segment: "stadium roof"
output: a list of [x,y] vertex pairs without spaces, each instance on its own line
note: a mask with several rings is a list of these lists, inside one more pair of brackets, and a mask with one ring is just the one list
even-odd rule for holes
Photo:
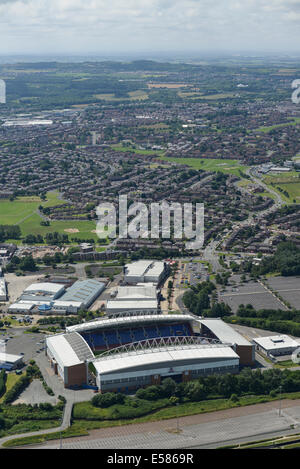
[[102,329],[110,327],[116,328],[122,326],[130,326],[133,324],[152,322],[156,323],[161,322],[188,321],[194,321],[194,319],[191,315],[177,314],[168,315],[158,314],[160,315],[130,316],[107,319],[101,319],[80,324],[72,326],[66,328],[67,332],[86,332],[91,331],[97,329]]
[[275,350],[289,348],[296,348],[300,347],[300,343],[290,337],[286,335],[276,335],[278,336],[262,337],[261,337],[253,339],[253,341],[266,350],[270,351]]
[[132,368],[142,368],[148,365],[156,365],[162,363],[169,363],[171,367],[174,362],[179,362],[200,360],[207,359],[235,359],[239,360],[238,355],[229,346],[221,345],[209,345],[193,344],[195,345],[177,346],[172,346],[161,348],[147,349],[136,351],[101,357],[93,361],[95,367],[99,374],[128,370]]
[[90,360],[94,359],[94,355],[85,340],[78,334],[75,331],[74,333],[58,335],[46,338],[47,346],[53,355],[57,362],[61,367],[61,368],[73,366],[80,364],[86,360]]
[[248,341],[231,327],[224,322],[220,319],[200,319],[199,322],[206,327],[222,342],[230,343],[238,345],[248,346],[252,344]]

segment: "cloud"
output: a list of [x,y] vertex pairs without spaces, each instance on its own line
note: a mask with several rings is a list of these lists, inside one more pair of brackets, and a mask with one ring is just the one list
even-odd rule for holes
[[0,53],[15,52],[21,53],[24,48],[31,51],[96,52],[147,49],[159,50],[166,49],[183,49],[196,50],[225,48],[232,49],[244,49],[289,48],[299,41],[300,20],[299,16],[300,6],[299,0],[214,0],[122,0],[0,0]]

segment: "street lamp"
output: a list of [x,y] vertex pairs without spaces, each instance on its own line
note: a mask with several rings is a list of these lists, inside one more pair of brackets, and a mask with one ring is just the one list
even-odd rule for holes
[[280,392],[279,407],[279,417],[281,417],[281,395],[282,387],[280,384],[279,388]]

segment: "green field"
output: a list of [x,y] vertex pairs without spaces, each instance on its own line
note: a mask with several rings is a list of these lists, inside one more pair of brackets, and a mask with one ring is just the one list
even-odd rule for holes
[[[284,200],[288,203],[293,203],[294,199],[298,204],[300,200],[300,182],[299,173],[292,171],[293,172],[278,174],[280,175],[269,175],[265,178],[263,182],[269,186],[274,190],[280,194],[283,200]],[[279,187],[284,191],[288,192],[290,198],[286,197],[282,192],[280,192],[277,188]]]
[[166,161],[184,164],[189,166],[195,169],[201,169],[207,171],[218,171],[222,172],[226,174],[233,174],[237,176],[241,177],[239,171],[244,171],[248,169],[248,167],[242,164],[239,160],[219,159],[192,158],[181,158],[161,157],[161,161]]
[[116,145],[112,145],[111,148],[114,150],[124,152],[129,152],[138,154],[143,155],[153,155],[162,156],[164,155],[164,151],[148,150],[141,150],[133,148],[128,146],[124,146],[120,144]]
[[275,129],[288,126],[294,126],[300,124],[300,118],[291,118],[290,122],[275,125],[271,126],[263,126],[255,130],[257,131],[265,133],[267,133]]
[[45,202],[36,196],[30,197],[19,197],[12,201],[6,200],[4,199],[0,201],[0,224],[5,225],[15,225],[19,224],[27,217],[35,213],[40,205],[42,205],[45,207],[49,207],[63,204],[64,202],[58,198],[58,192],[50,192],[46,194],[47,198]]
[[[71,221],[55,221],[51,222],[50,226],[40,226],[42,219],[37,212],[39,206],[48,207],[64,204],[64,202],[58,198],[58,192],[51,192],[47,194],[47,200],[43,201],[38,197],[19,197],[13,201],[5,200],[0,201],[0,225],[19,225],[23,236],[30,234],[41,235],[45,235],[48,233],[58,232],[62,234],[68,234],[70,239],[73,237],[84,239],[98,239],[97,234],[92,232],[92,231],[96,229],[96,223],[92,221],[83,221],[79,220]],[[77,230],[79,232],[71,233],[64,230]]]

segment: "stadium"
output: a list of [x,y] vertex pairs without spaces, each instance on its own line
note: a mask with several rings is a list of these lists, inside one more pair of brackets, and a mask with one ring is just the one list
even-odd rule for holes
[[[183,382],[203,376],[219,373],[238,373],[241,365],[240,355],[237,349],[242,337],[221,320],[215,320],[210,323],[216,328],[215,321],[218,321],[218,326],[223,332],[223,340],[210,332],[206,323],[204,329],[200,319],[193,315],[177,314],[150,314],[134,311],[109,319],[100,319],[68,327],[64,333],[46,339],[46,352],[52,368],[63,380],[66,387],[80,387],[93,384],[95,388],[102,392],[130,392],[152,384],[159,384],[165,377],[171,377],[178,382]],[[243,344],[248,350],[249,361],[248,365],[252,365],[252,359],[254,346],[243,338]],[[245,354],[243,349],[243,359]]]

